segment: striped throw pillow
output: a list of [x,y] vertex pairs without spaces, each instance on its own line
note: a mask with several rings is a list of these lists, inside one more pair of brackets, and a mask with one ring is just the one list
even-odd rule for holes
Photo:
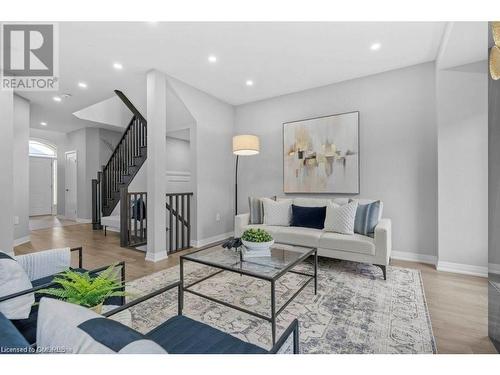
[[360,234],[367,236],[373,237],[375,228],[378,223],[379,219],[381,201],[376,201],[370,204],[358,205],[356,213],[354,225],[354,232]]

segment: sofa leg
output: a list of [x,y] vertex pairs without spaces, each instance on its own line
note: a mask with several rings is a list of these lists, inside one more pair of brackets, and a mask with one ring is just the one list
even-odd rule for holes
[[383,276],[384,280],[387,280],[386,275],[386,266],[384,265],[375,265],[380,268],[381,268],[382,272],[383,272]]

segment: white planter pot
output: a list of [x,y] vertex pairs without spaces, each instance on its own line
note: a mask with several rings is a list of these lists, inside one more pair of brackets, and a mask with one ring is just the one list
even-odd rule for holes
[[248,251],[257,250],[267,250],[274,244],[274,240],[273,240],[266,242],[261,242],[259,243],[242,240],[243,245],[247,248]]

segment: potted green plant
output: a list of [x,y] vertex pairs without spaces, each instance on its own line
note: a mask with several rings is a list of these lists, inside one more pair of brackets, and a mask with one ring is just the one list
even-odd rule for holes
[[38,293],[55,297],[62,300],[89,308],[100,314],[102,310],[103,301],[111,297],[128,295],[124,290],[124,286],[121,281],[119,275],[120,269],[113,265],[97,275],[92,275],[88,272],[78,272],[71,270],[65,271],[53,278],[53,282],[59,286],[52,288],[40,289]]
[[252,228],[244,231],[244,232],[241,238],[243,245],[249,250],[268,250],[274,243],[272,236],[266,231],[262,229],[258,228]]

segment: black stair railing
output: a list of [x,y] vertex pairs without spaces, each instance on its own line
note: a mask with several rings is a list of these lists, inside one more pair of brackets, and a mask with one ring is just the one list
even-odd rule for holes
[[184,193],[167,193],[166,196],[167,222],[167,248],[169,253],[171,253],[185,249],[190,248],[191,230],[191,199],[194,193],[190,192]]
[[[128,192],[127,187],[122,187],[120,199],[120,246],[125,247],[137,247],[147,243],[147,210],[148,204],[146,192]],[[167,221],[167,230],[166,247],[169,254],[178,251],[186,249],[190,247],[191,232],[191,201],[193,194],[191,191],[184,193],[166,193],[166,199]]]
[[120,206],[120,247],[135,247],[143,245],[147,243],[147,193],[145,192],[128,192],[127,187],[121,187]]
[[107,163],[98,174],[97,179],[92,179],[92,213],[93,229],[102,229],[100,221],[101,217],[111,215],[120,198],[120,188],[129,185],[147,158],[147,121],[125,95],[120,90],[115,90],[116,94],[131,111],[133,116]]

